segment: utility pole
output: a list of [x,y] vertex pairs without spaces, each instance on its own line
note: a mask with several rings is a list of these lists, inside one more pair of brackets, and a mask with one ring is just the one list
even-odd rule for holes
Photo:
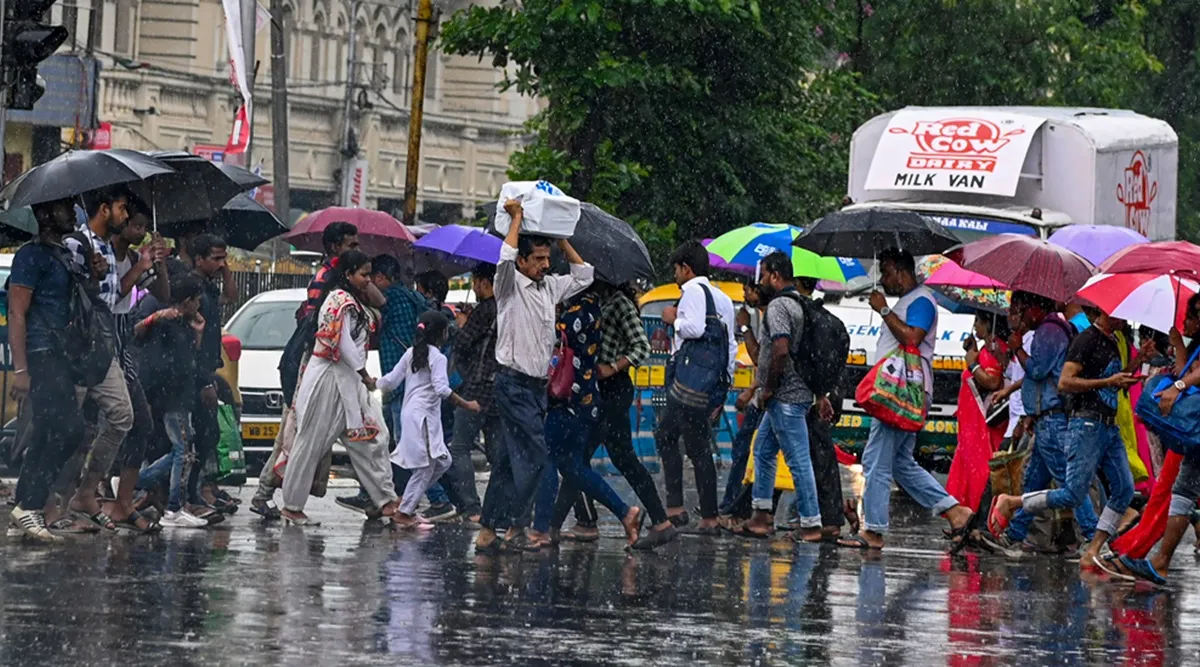
[[[7,67],[0,67],[0,187],[6,185],[5,172],[7,163],[6,144],[7,105],[9,80],[9,71]],[[0,44],[3,44],[7,12],[6,0],[0,0]]]
[[408,142],[403,219],[403,224],[412,225],[416,220],[417,191],[419,176],[421,137],[428,49],[428,45],[433,19],[432,0],[419,0],[414,50],[414,62],[411,109]]
[[347,68],[347,79],[343,111],[342,146],[343,162],[341,192],[341,206],[350,207],[350,189],[347,185],[347,180],[352,178],[352,171],[357,154],[356,142],[352,141],[353,130],[351,117],[352,113],[354,92],[356,86],[357,64],[355,57],[357,34],[357,13],[361,4],[362,0],[352,0],[351,5],[348,39]]
[[282,0],[270,0],[271,26],[272,135],[273,141],[273,182],[276,212],[279,218],[288,224],[290,217],[289,155],[288,126],[287,64],[283,26],[283,11]]
[[240,0],[242,37],[245,67],[249,71],[243,74],[248,78],[247,85],[251,98],[251,102],[248,110],[247,119],[249,126],[249,137],[244,155],[246,163],[244,168],[253,170],[252,158],[254,119],[254,110],[253,100],[258,68],[256,56],[257,0]]

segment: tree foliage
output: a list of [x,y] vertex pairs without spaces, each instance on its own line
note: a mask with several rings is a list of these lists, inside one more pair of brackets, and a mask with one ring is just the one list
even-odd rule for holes
[[653,246],[667,248],[678,238],[708,236],[758,220],[804,224],[836,205],[844,195],[850,138],[857,126],[878,112],[907,105],[1070,105],[1131,108],[1168,120],[1181,135],[1180,234],[1200,233],[1200,77],[1200,3],[1165,0],[845,0],[526,0],[493,8],[473,7],[454,16],[441,33],[445,50],[488,58],[507,73],[504,85],[545,100],[546,108],[530,124],[533,141],[511,157],[511,177],[548,179],[638,225]]

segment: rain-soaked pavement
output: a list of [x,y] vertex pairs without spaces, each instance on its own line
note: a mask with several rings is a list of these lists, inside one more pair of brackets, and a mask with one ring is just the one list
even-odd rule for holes
[[563,546],[555,553],[475,557],[472,530],[447,525],[428,535],[392,534],[365,524],[327,499],[310,504],[310,513],[324,523],[316,528],[265,526],[244,508],[217,530],[170,532],[154,538],[86,537],[54,549],[20,547],[9,540],[0,542],[0,665],[446,664],[585,665],[762,665],[1195,664],[1200,658],[1200,581],[1189,535],[1173,566],[1171,591],[1153,592],[1078,574],[1077,566],[1051,557],[1009,561],[997,556],[946,557],[939,524],[896,495],[893,541],[883,555],[870,556],[833,547],[688,536],[659,553],[627,555],[611,517],[600,544]]

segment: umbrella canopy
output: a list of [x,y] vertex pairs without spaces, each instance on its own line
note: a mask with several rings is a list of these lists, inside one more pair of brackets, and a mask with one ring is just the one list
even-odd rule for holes
[[[640,279],[653,280],[655,276],[651,259],[644,243],[630,225],[592,204],[584,202],[581,207],[581,217],[570,240],[571,244],[584,260],[593,265],[597,279],[617,286]],[[566,261],[555,247],[552,251],[551,265],[553,270],[562,271],[568,269]],[[488,233],[495,234],[494,211],[489,211]]]
[[260,203],[246,195],[240,194],[229,201],[209,223],[209,231],[222,237],[232,246],[250,251],[254,250],[265,242],[288,232],[288,227],[267,208]]
[[347,222],[357,226],[361,250],[371,256],[383,254],[400,255],[409,252],[416,237],[399,221],[385,212],[359,208],[329,207],[304,216],[284,238],[298,249],[323,253],[322,234],[327,226],[336,222]]
[[218,168],[244,191],[248,191],[261,186],[270,184],[271,181],[260,176],[242,167],[221,162],[217,164]]
[[181,151],[161,151],[148,154],[172,168],[174,173],[157,175],[140,183],[131,185],[131,190],[152,207],[156,226],[160,225],[210,219],[219,214],[230,200],[246,189],[210,160]]
[[1059,230],[1049,237],[1050,242],[1070,250],[1097,266],[1119,251],[1132,245],[1148,243],[1148,239],[1135,231],[1127,228],[1107,225],[1070,225]]
[[[754,276],[757,267],[728,262],[720,256],[709,251],[710,268],[717,270],[721,270],[748,276]],[[704,239],[701,243],[707,248],[714,239]]]
[[793,242],[795,246],[809,250],[821,256],[848,257],[863,259],[874,258],[889,248],[899,248],[915,256],[939,254],[958,244],[959,240],[940,224],[913,212],[887,208],[864,208],[831,213],[817,221]]
[[1182,331],[1188,300],[1200,290],[1200,282],[1193,278],[1174,275],[1139,273],[1123,273],[1119,274],[1102,274],[1092,277],[1078,295],[1095,304],[1104,311],[1115,317],[1139,323],[1168,334],[1172,326]]
[[498,237],[488,234],[483,229],[456,225],[448,225],[434,229],[412,245],[415,250],[438,254],[460,260],[465,268],[469,268],[481,262],[493,264],[498,263],[502,242]]
[[67,152],[22,174],[0,192],[0,200],[7,200],[9,209],[75,197],[83,193],[109,186],[134,182],[156,176],[174,173],[172,167],[143,153],[130,150],[114,149],[101,151],[87,150]]
[[1001,234],[966,244],[945,254],[966,269],[1001,282],[1011,289],[1033,293],[1061,302],[1070,301],[1093,274],[1094,268],[1092,264],[1078,255],[1062,247],[1037,238],[1016,234]]
[[799,227],[782,224],[755,223],[733,230],[713,239],[707,246],[710,253],[721,258],[726,265],[740,265],[749,266],[752,273],[759,261],[773,252],[784,252],[791,255],[794,277],[808,277],[844,283],[855,277],[867,275],[861,263],[854,259],[840,259],[836,257],[823,257],[805,249],[796,247],[791,244],[804,230]]
[[1155,242],[1131,246],[1119,251],[1105,261],[1099,268],[1100,273],[1147,273],[1156,274],[1181,273],[1195,276],[1200,274],[1200,247],[1185,241]]
[[1010,293],[1004,284],[980,274],[964,269],[956,263],[942,255],[934,255],[926,258],[918,265],[918,274],[924,278],[924,284],[956,303],[977,310],[982,310],[993,313],[1006,313],[1010,306]]

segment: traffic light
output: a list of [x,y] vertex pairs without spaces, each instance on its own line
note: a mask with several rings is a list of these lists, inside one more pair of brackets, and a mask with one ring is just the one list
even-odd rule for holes
[[37,73],[38,64],[53,54],[70,37],[67,27],[44,24],[42,20],[46,13],[57,0],[7,0],[4,19],[2,53],[0,68],[7,91],[6,104],[10,108],[30,111],[45,91],[44,83],[40,82]]

